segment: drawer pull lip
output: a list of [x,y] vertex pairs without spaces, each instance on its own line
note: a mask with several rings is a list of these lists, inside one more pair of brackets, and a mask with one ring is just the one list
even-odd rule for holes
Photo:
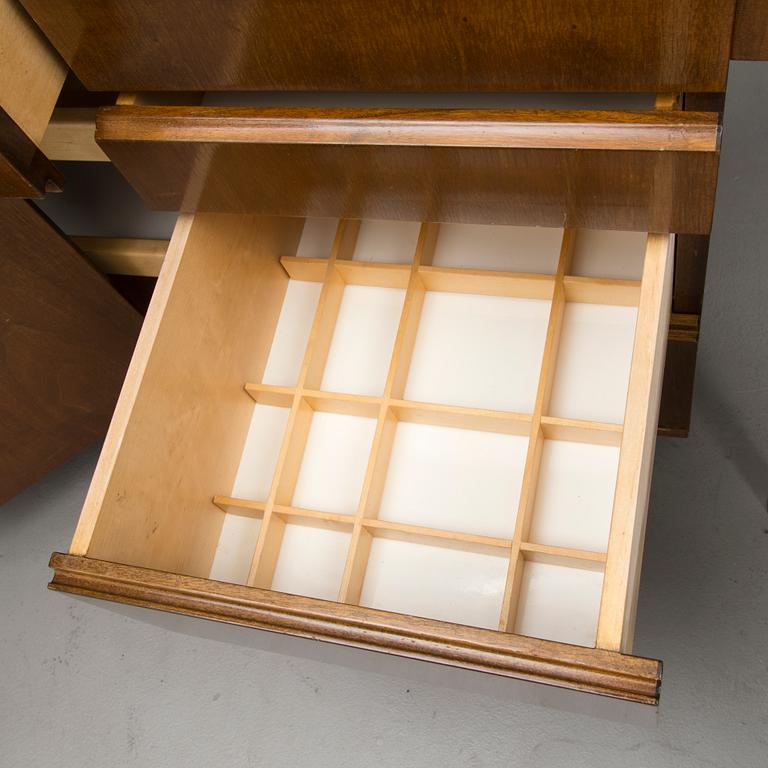
[[54,552],[49,562],[55,573],[49,588],[62,591],[312,638],[503,675],[648,704],[658,704],[662,662],[598,649],[570,645],[428,619],[417,619],[387,612],[141,568]]
[[295,109],[141,107],[116,106],[99,109],[96,122],[96,141],[152,141],[225,143],[375,145],[450,147],[490,147],[516,149],[586,149],[711,152],[719,150],[720,132],[717,113],[671,111],[501,110]]

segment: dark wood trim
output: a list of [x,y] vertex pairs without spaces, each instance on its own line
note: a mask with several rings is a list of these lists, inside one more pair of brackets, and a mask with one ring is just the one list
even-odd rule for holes
[[289,144],[319,144],[454,147],[474,147],[692,151],[711,152],[719,149],[720,129],[717,113],[674,111],[547,110],[393,109],[198,107],[141,106],[137,107],[103,107],[98,114],[96,124],[96,141],[142,141]]
[[0,197],[14,198],[42,198],[47,191],[60,191],[64,182],[63,177],[37,146],[4,110],[0,106]]
[[54,571],[51,589],[231,623],[466,668],[649,704],[658,704],[662,667],[659,661],[442,622],[359,607],[96,560],[85,557],[54,553],[49,562]]

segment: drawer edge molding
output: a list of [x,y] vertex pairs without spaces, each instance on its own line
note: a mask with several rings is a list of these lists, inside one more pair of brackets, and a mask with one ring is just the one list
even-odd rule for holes
[[50,589],[267,630],[470,669],[653,705],[658,703],[662,666],[660,661],[521,636],[287,594],[54,552],[49,564],[54,571]]
[[517,149],[578,149],[715,152],[719,149],[721,129],[717,113],[674,111],[429,109],[408,110],[388,108],[372,109],[112,106],[99,109],[96,122],[96,141],[139,141],[349,145],[368,146],[491,147]]

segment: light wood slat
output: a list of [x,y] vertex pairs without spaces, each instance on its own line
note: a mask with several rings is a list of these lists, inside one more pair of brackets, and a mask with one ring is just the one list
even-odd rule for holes
[[338,260],[336,264],[336,268],[346,284],[407,289],[412,267],[408,264],[394,264],[345,260]]
[[603,590],[597,632],[597,648],[631,652],[633,628],[648,503],[661,389],[663,377],[663,365],[656,362],[665,354],[666,330],[670,319],[673,263],[671,235],[650,234],[648,239],[629,381],[627,403],[614,501]]
[[367,518],[362,521],[363,527],[375,531],[400,533],[413,537],[459,543],[498,548],[508,551],[512,544],[512,540],[501,538],[434,528],[372,518]]
[[40,145],[41,149],[50,160],[61,161],[109,162],[109,158],[98,145],[95,140],[95,128],[96,108],[54,108]]
[[548,299],[552,297],[555,281],[554,276],[498,271],[421,266],[417,272],[426,290],[524,298]]
[[212,498],[213,503],[227,513],[248,517],[261,519],[266,509],[266,502],[250,500],[239,498],[220,495],[217,495]]
[[283,386],[249,383],[244,384],[245,391],[252,397],[255,402],[267,405],[282,407],[291,407],[297,392],[296,388]]
[[312,419],[312,410],[300,393],[312,376],[319,381],[328,351],[344,286],[333,267],[336,258],[346,257],[353,252],[360,222],[343,220],[339,222],[330,258],[326,263],[326,277],[317,306],[279,454],[262,524],[249,571],[247,585],[270,588],[278,557],[285,525],[283,518],[273,514],[275,504],[290,506]]
[[625,306],[638,306],[641,282],[616,279],[567,276],[563,279],[566,301],[571,302],[592,303]]
[[540,544],[531,542],[522,542],[519,547],[526,560],[568,565],[605,564],[607,557],[606,553]]
[[279,504],[273,505],[273,513],[285,518],[292,519],[297,519],[314,520],[324,522],[331,522],[346,525],[351,528],[354,524],[355,520],[354,516],[302,508]]
[[621,425],[606,423],[547,416],[542,416],[541,425],[544,439],[548,439],[616,446],[620,446],[623,429]]
[[366,570],[372,537],[362,524],[364,519],[373,518],[378,513],[396,429],[396,418],[387,405],[393,394],[402,395],[418,326],[423,301],[424,289],[418,274],[418,269],[422,262],[430,263],[436,242],[438,229],[435,224],[423,223],[420,230],[394,344],[384,391],[384,397],[380,408],[368,463],[365,474],[354,528],[339,593],[339,601],[353,604],[359,601]]
[[77,246],[102,273],[155,277],[159,275],[168,247],[168,241],[159,239],[113,238],[86,236],[76,236],[71,238]]
[[323,259],[293,256],[284,256],[279,260],[291,279],[314,282],[324,282],[326,278],[326,270],[329,263],[327,259]]
[[402,400],[391,400],[390,405],[398,420],[415,423],[518,435],[529,435],[531,421],[531,415],[474,408],[417,402]]
[[318,411],[360,416],[377,419],[383,399],[377,397],[357,395],[345,393],[336,393],[314,390],[302,390],[302,396],[314,411]]
[[514,626],[522,577],[523,561],[520,548],[523,541],[528,539],[535,499],[543,442],[541,419],[548,407],[551,394],[565,305],[564,277],[569,268],[575,240],[573,230],[564,229],[546,336],[534,409],[531,419],[531,429],[523,476],[510,561],[502,605],[499,627],[500,631],[511,631]]

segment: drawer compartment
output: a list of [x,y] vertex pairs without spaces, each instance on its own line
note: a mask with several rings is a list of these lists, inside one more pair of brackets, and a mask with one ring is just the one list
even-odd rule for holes
[[240,214],[202,213],[180,217],[69,555],[54,555],[52,587],[396,653],[650,703],[657,701],[660,663],[629,656],[671,294],[672,235],[410,222],[271,218]]

